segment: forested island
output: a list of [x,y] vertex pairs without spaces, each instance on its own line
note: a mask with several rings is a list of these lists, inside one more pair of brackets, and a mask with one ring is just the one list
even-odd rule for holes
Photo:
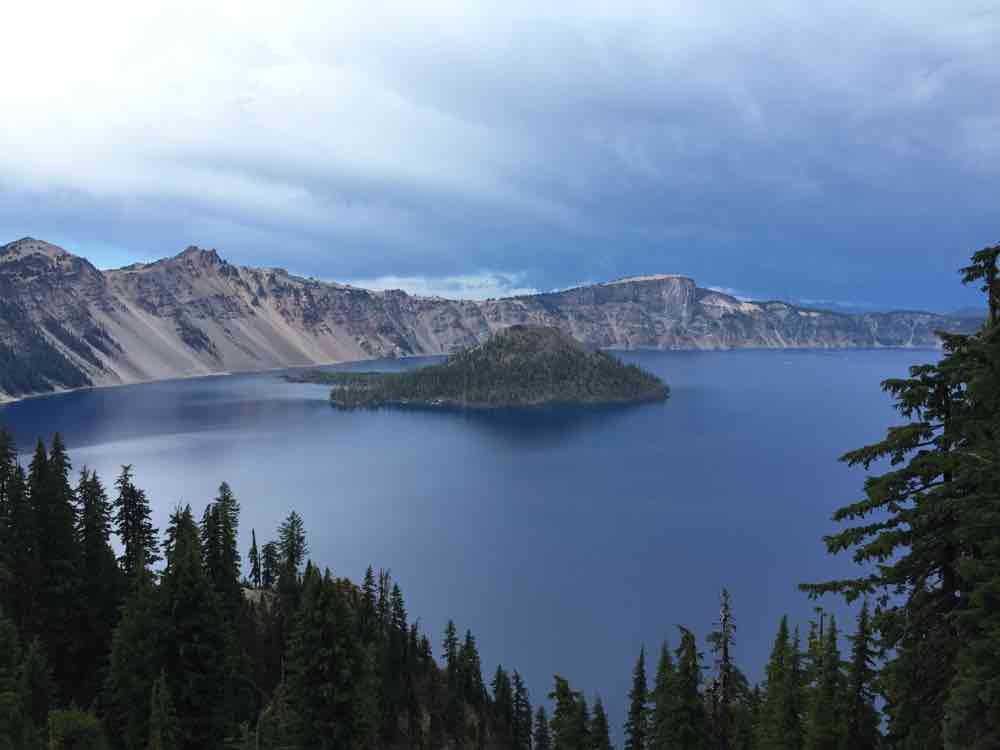
[[536,406],[550,404],[623,404],[667,399],[669,390],[661,379],[633,364],[626,364],[605,352],[589,349],[558,329],[544,326],[515,325],[496,333],[482,344],[453,354],[443,363],[398,373],[309,371],[289,378],[301,382],[314,382],[332,385],[330,403],[341,408],[396,406],[453,406],[467,408],[491,408]]
[[[311,562],[304,521],[294,510],[263,546],[252,530],[245,562],[238,548],[240,503],[225,482],[198,515],[190,505],[176,507],[163,534],[151,524],[151,505],[131,466],[124,466],[111,491],[86,467],[73,480],[71,460],[60,436],[38,443],[26,468],[9,434],[0,429],[0,748],[48,750],[611,750],[608,716],[601,699],[555,674],[548,695],[529,695],[520,671],[498,664],[486,684],[475,635],[447,623],[438,652],[406,607],[402,592],[387,573],[369,568],[360,584]],[[845,454],[844,462],[883,471],[866,479],[862,498],[835,511],[833,519],[848,526],[824,538],[830,553],[848,552],[862,565],[857,578],[802,585],[810,595],[837,594],[861,603],[853,632],[844,639],[837,623],[821,611],[800,629],[776,612],[777,633],[763,680],[754,686],[733,660],[738,632],[731,597],[722,590],[717,625],[703,640],[683,626],[656,650],[654,675],[647,678],[647,650],[638,643],[624,732],[626,750],[983,750],[1000,746],[1000,296],[999,245],[976,253],[963,278],[987,291],[990,316],[976,335],[944,335],[944,357],[884,383],[904,421],[880,441]]]

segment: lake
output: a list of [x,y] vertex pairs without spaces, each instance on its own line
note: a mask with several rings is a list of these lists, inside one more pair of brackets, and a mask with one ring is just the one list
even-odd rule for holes
[[[12,429],[26,453],[38,435],[62,432],[76,467],[96,468],[109,489],[121,463],[133,463],[138,484],[149,492],[160,528],[176,502],[192,503],[197,516],[223,479],[230,483],[242,505],[241,530],[244,560],[252,527],[262,545],[292,508],[304,515],[313,560],[359,582],[368,563],[390,569],[438,652],[447,617],[473,630],[479,642],[487,684],[498,661],[523,673],[537,705],[559,672],[590,696],[600,691],[619,739],[634,660],[642,642],[655,654],[664,635],[677,646],[676,623],[695,629],[710,661],[704,637],[717,617],[719,589],[728,586],[735,606],[738,663],[759,680],[782,612],[804,627],[814,606],[795,585],[853,573],[849,559],[827,557],[820,536],[833,528],[828,519],[835,506],[859,498],[864,474],[836,462],[841,453],[879,438],[896,417],[878,384],[884,378],[904,375],[909,365],[938,358],[936,351],[843,351],[636,352],[620,355],[662,376],[673,388],[669,402],[616,409],[553,409],[504,413],[381,410],[339,413],[328,406],[326,387],[286,383],[275,373],[213,377],[69,393],[0,406],[0,421]],[[358,370],[414,367],[429,359],[359,363]],[[851,615],[833,599],[827,605],[846,619]]]

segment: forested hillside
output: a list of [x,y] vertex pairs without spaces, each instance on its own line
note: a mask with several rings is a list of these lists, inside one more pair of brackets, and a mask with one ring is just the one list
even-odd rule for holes
[[604,352],[589,350],[558,329],[549,327],[516,325],[494,334],[482,344],[452,355],[446,362],[397,373],[311,372],[293,379],[333,384],[330,398],[334,405],[345,408],[397,405],[450,405],[485,408],[540,405],[553,403],[608,404],[661,400],[668,398],[668,389],[661,379],[633,364],[626,364]]
[[[430,748],[540,750],[608,750],[611,733],[602,700],[555,674],[549,694],[529,696],[520,671],[497,666],[487,687],[474,635],[450,622],[444,634],[422,634],[388,572],[369,569],[359,584],[310,563],[304,522],[293,510],[269,542],[258,545],[255,529],[245,558],[237,548],[240,504],[226,483],[202,510],[177,506],[163,532],[151,526],[150,501],[127,465],[109,489],[86,468],[76,474],[60,437],[39,445],[25,468],[8,434],[0,431],[0,747],[192,750],[203,748],[334,749]],[[839,593],[861,604],[851,633],[823,613],[797,627],[775,612],[776,637],[763,682],[753,686],[732,659],[739,632],[730,595],[722,591],[717,626],[702,639],[684,627],[649,656],[639,643],[624,731],[626,750],[833,750],[997,748],[1000,744],[1000,288],[997,246],[978,252],[964,272],[965,282],[981,284],[989,299],[989,317],[979,334],[946,336],[944,358],[884,384],[905,420],[878,443],[846,454],[844,460],[883,472],[867,479],[863,498],[836,511],[834,519],[849,525],[825,539],[830,552],[850,552],[861,565],[858,578],[803,586],[812,595]]]

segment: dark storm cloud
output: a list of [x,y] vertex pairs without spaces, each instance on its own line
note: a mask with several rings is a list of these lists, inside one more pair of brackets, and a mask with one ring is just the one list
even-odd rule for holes
[[527,3],[386,5],[298,5],[288,9],[240,5],[211,13],[174,6],[82,13],[61,31],[47,28],[42,56],[34,32],[45,19],[26,9],[15,21],[21,31],[2,53],[27,73],[0,83],[6,116],[0,121],[0,231],[53,238],[107,263],[158,256],[192,243],[215,246],[235,261],[283,266],[318,276],[484,295],[648,272],[677,272],[753,294],[946,309],[971,299],[956,287],[954,270],[969,252],[998,238],[994,200],[1000,184],[1000,69],[995,50],[1000,31],[996,6],[982,3],[847,3],[574,4],[562,12]]

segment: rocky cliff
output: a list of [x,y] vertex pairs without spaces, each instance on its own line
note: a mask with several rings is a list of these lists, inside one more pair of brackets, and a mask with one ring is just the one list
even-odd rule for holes
[[214,252],[191,247],[172,258],[105,271],[54,245],[27,237],[0,248],[0,398],[91,385],[103,385],[231,371],[256,370],[367,358],[447,353],[481,342],[493,331],[521,323],[556,326],[586,344],[602,348],[701,349],[823,347],[937,347],[936,330],[972,331],[976,321],[917,312],[899,312],[850,315],[801,308],[781,302],[749,302],[698,287],[691,278],[672,275],[643,276],[558,292],[479,302],[417,297],[398,291],[376,292],[294,276],[283,270],[235,266]]

